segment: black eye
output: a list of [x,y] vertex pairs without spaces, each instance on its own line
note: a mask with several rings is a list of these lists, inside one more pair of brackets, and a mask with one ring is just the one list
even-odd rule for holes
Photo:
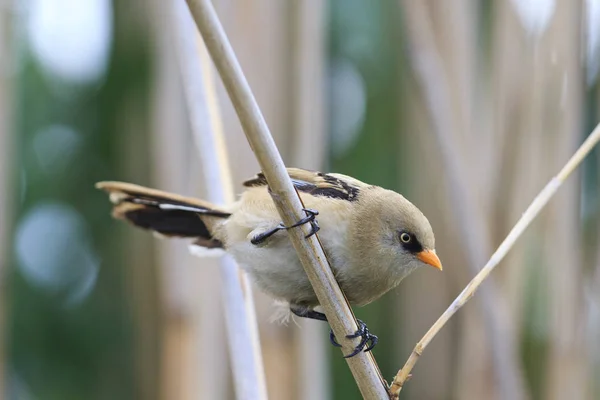
[[423,250],[423,247],[419,241],[414,234],[405,231],[401,231],[398,236],[399,237],[401,246],[406,250],[412,253],[418,253]]
[[403,243],[407,244],[411,242],[412,240],[412,236],[409,234],[405,232],[402,232],[400,235],[400,239]]

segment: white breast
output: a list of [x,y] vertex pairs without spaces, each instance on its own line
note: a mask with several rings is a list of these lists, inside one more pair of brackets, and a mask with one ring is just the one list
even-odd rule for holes
[[[268,238],[263,245],[254,245],[249,242],[256,235],[272,229],[280,223],[279,216],[270,198],[265,198],[269,194],[263,189],[245,191],[236,210],[223,226],[226,248],[244,269],[248,271],[258,286],[273,297],[294,303],[317,304],[316,297],[301,264],[285,231],[281,231]],[[317,218],[320,229],[318,235],[334,271],[343,268],[348,264],[346,242],[346,235],[350,211],[349,206],[342,201],[304,195],[303,200],[306,207],[319,211]]]

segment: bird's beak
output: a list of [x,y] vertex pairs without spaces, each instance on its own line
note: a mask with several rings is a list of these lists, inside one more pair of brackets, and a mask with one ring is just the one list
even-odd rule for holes
[[443,269],[442,266],[441,262],[435,251],[436,250],[423,250],[416,255],[419,260],[441,271]]

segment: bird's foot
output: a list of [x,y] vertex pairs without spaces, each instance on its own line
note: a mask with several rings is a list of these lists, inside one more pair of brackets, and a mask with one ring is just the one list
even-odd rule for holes
[[277,232],[281,230],[288,230],[302,225],[310,222],[311,228],[311,232],[304,238],[308,238],[318,232],[320,228],[315,217],[319,214],[318,211],[311,209],[303,209],[307,216],[294,224],[290,226],[286,227],[281,223],[274,228],[270,230],[257,235],[252,238],[251,242],[254,246],[262,243],[268,238]]
[[[364,351],[366,352],[370,351],[375,347],[378,342],[378,336],[371,334],[366,324],[361,320],[357,318],[358,326],[358,330],[353,334],[345,336],[351,339],[361,337],[361,342],[357,345],[352,353],[343,358],[349,358],[354,356],[361,352],[367,343],[368,345]],[[333,345],[337,347],[341,347],[342,346],[338,343],[332,330],[330,330],[330,340]]]
[[320,229],[315,216],[319,214],[318,210],[310,209],[302,209],[308,215],[296,223],[288,227],[285,227],[285,229],[289,229],[300,226],[306,223],[310,223],[311,227],[311,232],[304,237],[307,238],[317,233]]

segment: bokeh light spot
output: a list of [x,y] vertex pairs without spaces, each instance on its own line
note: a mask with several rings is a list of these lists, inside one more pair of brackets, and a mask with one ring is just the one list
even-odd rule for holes
[[43,202],[31,209],[18,223],[15,240],[15,250],[20,268],[24,276],[31,284],[52,292],[67,291],[67,303],[78,302],[87,296],[93,287],[96,280],[99,267],[98,258],[92,248],[88,230],[82,216],[73,208],[66,204],[53,202]]
[[112,35],[112,16],[110,0],[32,0],[29,9],[27,29],[30,43],[34,54],[42,66],[49,72],[66,81],[77,83],[87,83],[97,80],[104,74],[108,61]]

